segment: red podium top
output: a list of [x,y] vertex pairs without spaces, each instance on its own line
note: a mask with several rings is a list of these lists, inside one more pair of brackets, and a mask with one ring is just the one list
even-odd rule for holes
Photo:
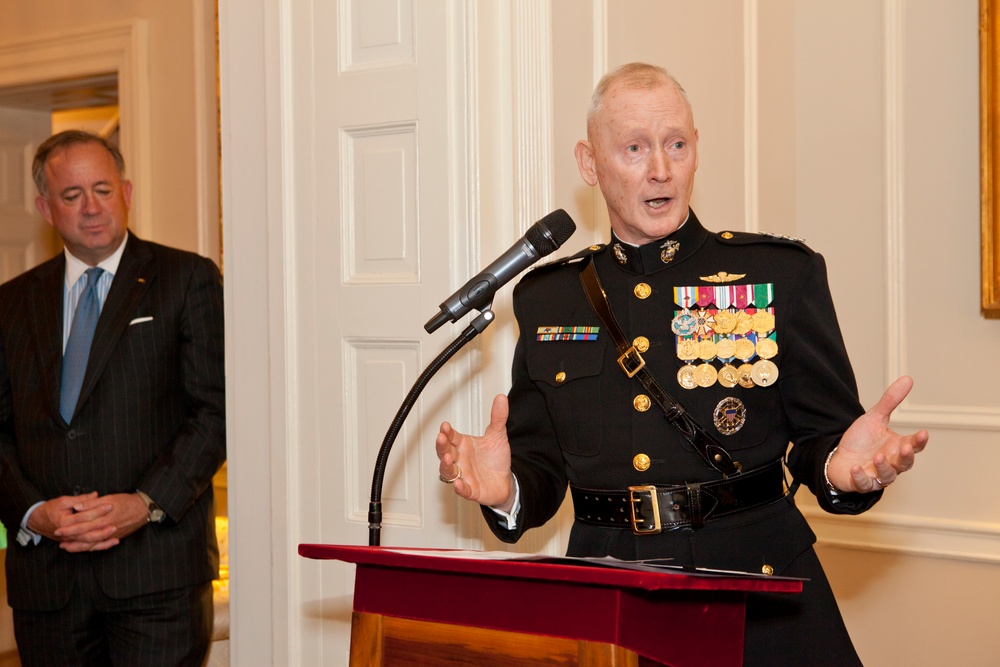
[[650,590],[708,590],[798,592],[802,590],[802,580],[732,572],[676,570],[655,566],[638,569],[642,565],[616,560],[565,558],[505,553],[399,547],[381,547],[313,544],[300,544],[298,553],[307,559],[336,560],[358,564],[423,571],[447,570],[452,573],[531,580],[563,581],[598,586]]
[[741,665],[745,603],[747,592],[795,593],[802,590],[802,580],[740,573],[693,572],[642,566],[621,562],[425,549],[309,544],[300,544],[299,555],[314,559],[333,559],[358,564],[354,598],[354,611],[443,623],[616,644],[670,665]]

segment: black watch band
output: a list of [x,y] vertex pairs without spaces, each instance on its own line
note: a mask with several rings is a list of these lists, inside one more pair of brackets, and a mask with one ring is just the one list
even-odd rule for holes
[[142,491],[137,489],[136,492],[146,505],[148,510],[147,519],[148,523],[161,523],[165,517],[165,513],[147,494]]

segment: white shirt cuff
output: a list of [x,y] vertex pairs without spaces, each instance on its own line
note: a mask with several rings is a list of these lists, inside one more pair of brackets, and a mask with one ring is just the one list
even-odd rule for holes
[[516,520],[521,507],[519,483],[516,476],[512,474],[515,486],[515,500],[510,512],[508,513],[490,506],[491,510],[504,520],[507,530],[512,530],[516,529]]
[[28,528],[27,524],[32,514],[44,501],[39,501],[30,507],[25,514],[22,521],[16,537],[17,542],[22,546],[27,546],[30,541],[37,545],[41,541],[42,537],[40,534],[36,533]]

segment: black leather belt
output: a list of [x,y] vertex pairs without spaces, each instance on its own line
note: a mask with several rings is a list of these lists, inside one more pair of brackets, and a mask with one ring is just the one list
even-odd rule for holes
[[576,520],[587,523],[615,527],[629,527],[637,535],[657,534],[663,531],[689,527],[696,529],[702,527],[705,522],[765,505],[783,498],[787,493],[782,463],[780,459],[770,464],[723,480],[672,486],[630,486],[626,491],[585,489],[571,485]]

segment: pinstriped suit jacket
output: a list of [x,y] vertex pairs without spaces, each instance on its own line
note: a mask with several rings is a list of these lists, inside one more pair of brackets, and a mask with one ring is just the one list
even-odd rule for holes
[[96,330],[85,378],[74,416],[67,425],[58,412],[62,356],[62,306],[65,260],[62,254],[0,286],[0,519],[14,536],[27,509],[36,502],[81,492],[129,493],[140,487],[167,512],[163,523],[146,525],[106,552],[68,554],[47,538],[24,547],[11,539],[6,563],[9,601],[15,609],[56,610],[67,602],[81,567],[91,567],[103,591],[114,598],[123,598],[208,582],[218,574],[218,548],[215,536],[212,477],[225,459],[223,304],[221,277],[215,265],[204,257],[141,240],[130,233]]

